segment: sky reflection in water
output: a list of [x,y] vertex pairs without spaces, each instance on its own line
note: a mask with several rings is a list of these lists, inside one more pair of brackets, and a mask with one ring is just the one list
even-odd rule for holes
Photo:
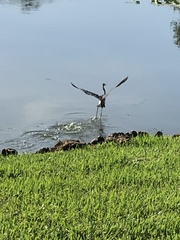
[[[95,115],[97,100],[71,87],[70,81],[78,86],[102,94],[101,84],[105,81],[108,90],[125,77],[129,76],[128,82],[112,92],[107,99],[107,107],[104,111],[103,127],[106,134],[116,131],[129,131],[133,129],[153,132],[157,130],[162,130],[167,134],[179,133],[179,125],[180,115],[179,111],[180,93],[179,69],[180,55],[179,48],[174,44],[173,35],[172,21],[178,22],[180,18],[179,11],[173,11],[172,7],[165,6],[157,7],[147,2],[136,5],[117,0],[113,1],[40,1],[40,6],[24,8],[21,1],[9,1],[10,5],[0,0],[0,48],[1,84],[0,107],[1,114],[0,123],[0,138],[1,148],[7,146],[6,142],[15,138],[23,142],[23,133],[30,131],[46,131],[50,126],[54,126],[54,134],[56,134],[55,128],[56,124],[68,124],[72,122],[87,121]],[[83,138],[88,139],[88,132],[84,131]],[[51,145],[51,137],[46,143]],[[92,135],[97,136],[96,131]],[[64,137],[61,133],[59,138]]]

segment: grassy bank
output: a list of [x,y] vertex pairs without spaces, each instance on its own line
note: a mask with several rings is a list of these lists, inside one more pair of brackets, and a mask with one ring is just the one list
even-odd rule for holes
[[180,150],[180,138],[166,137],[162,138],[145,136],[136,138],[123,146],[112,143],[99,145],[69,151],[44,154],[0,157],[0,239],[42,239],[73,239],[113,239],[180,239]]

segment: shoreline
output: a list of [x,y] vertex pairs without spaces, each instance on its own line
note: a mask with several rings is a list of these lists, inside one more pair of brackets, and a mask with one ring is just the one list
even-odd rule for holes
[[[163,135],[163,131],[158,131],[153,135],[149,134],[148,132],[138,131],[133,130],[130,132],[125,132],[127,133],[121,132],[115,132],[110,134],[105,137],[104,137],[100,135],[93,139],[89,142],[81,142],[80,140],[76,139],[71,139],[61,140],[57,142],[54,146],[50,147],[43,147],[33,153],[31,153],[25,152],[28,154],[42,154],[52,152],[62,151],[66,151],[77,148],[82,148],[89,145],[92,146],[99,144],[112,142],[120,144],[124,144],[129,141],[133,138],[145,136],[159,137],[163,137],[168,136],[173,138],[180,137],[180,134],[167,135]],[[12,148],[5,148],[1,150],[1,155],[5,157],[11,155],[20,155],[16,149]]]

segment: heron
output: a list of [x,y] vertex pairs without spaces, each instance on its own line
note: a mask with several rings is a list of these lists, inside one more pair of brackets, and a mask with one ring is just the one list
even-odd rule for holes
[[71,82],[71,84],[73,87],[78,89],[82,91],[86,94],[94,97],[98,99],[99,101],[97,106],[96,115],[96,119],[97,117],[99,108],[101,108],[101,112],[100,116],[102,116],[102,111],[104,107],[105,109],[105,104],[106,98],[111,92],[113,90],[121,85],[127,81],[128,77],[127,77],[120,82],[114,87],[110,89],[108,93],[107,94],[105,88],[106,84],[104,83],[102,84],[103,94],[101,95],[99,95],[93,92],[86,90],[82,88],[80,88],[75,85]]

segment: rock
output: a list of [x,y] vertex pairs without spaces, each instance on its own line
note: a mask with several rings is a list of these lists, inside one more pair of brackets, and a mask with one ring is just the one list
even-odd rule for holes
[[90,143],[91,145],[95,145],[99,143],[102,144],[105,140],[105,138],[101,136],[96,137],[98,138],[93,139]]
[[157,131],[155,135],[153,136],[158,137],[162,137],[163,136],[163,132],[161,131]]
[[130,134],[129,133],[125,133],[125,134],[122,132],[118,132],[120,133],[114,133],[106,137],[106,142],[115,141],[113,142],[120,143],[124,143],[128,141],[129,141],[130,137]]
[[15,149],[9,148],[5,149],[3,149],[2,152],[3,157],[4,156],[13,155],[17,155],[18,153]]
[[133,130],[130,132],[130,133],[132,137],[136,137],[137,136],[137,132]]
[[142,136],[150,135],[146,132],[140,131],[137,133],[137,135]]
[[77,148],[81,148],[85,146],[86,144],[87,143],[83,143],[78,140],[73,140],[69,139],[71,140],[66,140],[60,141],[50,150],[55,151],[62,150],[64,151]]
[[46,153],[51,151],[51,149],[49,147],[45,148],[45,147],[41,149],[36,152],[37,153],[42,153],[40,154]]
[[175,134],[171,137],[175,138],[180,137],[180,134]]
[[128,132],[126,132],[125,135],[126,138],[130,138],[131,136],[132,135]]
[[125,134],[122,132],[117,132],[119,133],[115,132],[111,134],[106,137],[106,142],[109,142],[114,141],[114,143],[117,139],[117,138],[121,137],[125,137]]
[[115,142],[122,144],[125,143],[130,140],[130,135],[126,133],[125,136],[121,135],[120,135],[116,138]]

